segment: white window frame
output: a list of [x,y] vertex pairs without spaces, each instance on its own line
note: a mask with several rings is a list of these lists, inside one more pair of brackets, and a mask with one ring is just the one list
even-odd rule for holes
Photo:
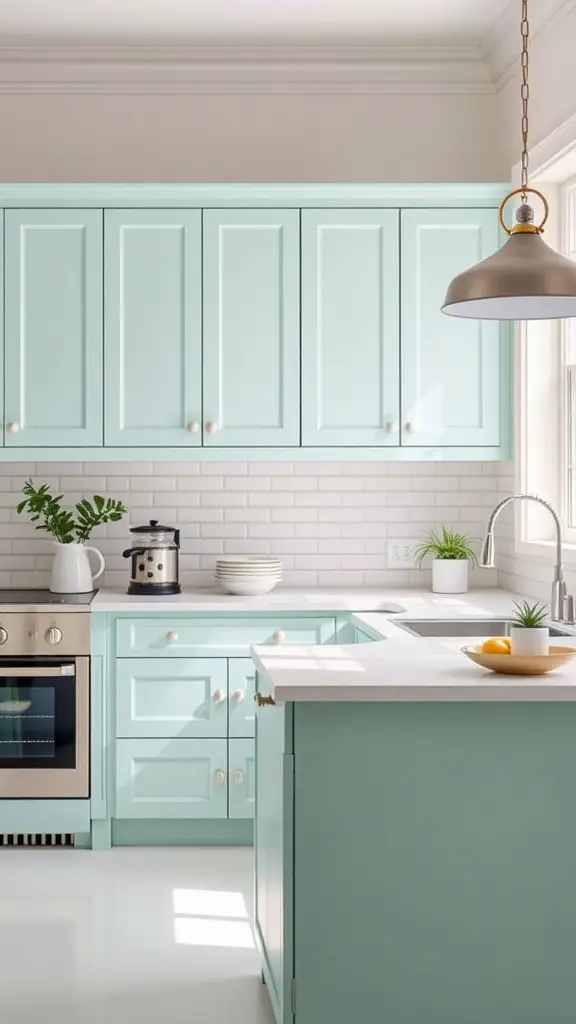
[[[565,543],[564,560],[568,565],[576,566],[576,526],[569,527],[568,471],[569,443],[568,384],[568,367],[576,364],[576,320],[568,321],[533,321],[516,325],[514,345],[515,359],[514,389],[515,427],[515,490],[538,494],[550,501],[559,512],[562,523]],[[538,169],[532,176],[532,183],[545,194],[550,204],[550,217],[544,240],[567,255],[576,254],[576,115],[536,148],[531,158]],[[553,562],[555,552],[554,524],[550,516],[533,503],[516,503],[515,520],[515,549],[518,555],[531,560]],[[519,166],[514,173],[515,182],[519,174]]]

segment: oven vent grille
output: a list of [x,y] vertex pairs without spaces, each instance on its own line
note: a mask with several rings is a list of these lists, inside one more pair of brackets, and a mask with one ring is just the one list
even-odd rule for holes
[[74,847],[75,841],[74,833],[16,833],[4,834],[0,833],[0,847],[20,848],[23,847]]

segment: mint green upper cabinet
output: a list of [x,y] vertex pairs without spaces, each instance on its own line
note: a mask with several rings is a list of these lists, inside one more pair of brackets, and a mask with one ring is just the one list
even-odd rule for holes
[[403,210],[401,231],[402,277],[401,319],[402,325],[402,444],[409,446],[498,446],[501,442],[500,415],[500,325],[498,321],[481,321],[449,317],[440,311],[449,282],[456,275],[494,252],[499,246],[497,212],[491,209],[438,209],[434,210]]
[[204,318],[203,347],[204,444],[212,447],[233,446],[295,446],[299,444],[299,210],[206,210],[203,215],[203,288]]
[[102,445],[102,212],[98,210],[46,209],[20,210],[5,211],[5,361],[4,400],[5,442],[7,446],[28,446],[45,447]]
[[302,443],[308,446],[397,446],[399,442],[399,261],[398,210],[303,210],[302,218]]
[[196,210],[109,210],[105,217],[105,365],[106,404],[105,437],[108,446],[198,446],[201,442],[202,405],[201,398],[201,212]]

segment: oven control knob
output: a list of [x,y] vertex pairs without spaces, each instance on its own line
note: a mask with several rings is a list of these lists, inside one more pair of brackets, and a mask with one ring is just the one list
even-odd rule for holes
[[3,627],[0,627],[0,645],[4,644],[7,642],[8,638],[8,634],[7,630]]
[[52,626],[47,629],[45,633],[44,637],[47,643],[53,645],[60,643],[63,637],[62,630],[56,626]]

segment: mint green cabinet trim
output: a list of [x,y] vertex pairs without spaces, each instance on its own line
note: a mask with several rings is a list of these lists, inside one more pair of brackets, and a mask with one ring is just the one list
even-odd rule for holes
[[[2,461],[3,447],[5,440],[4,392],[6,390],[4,381],[0,389],[0,422],[2,426],[0,430],[0,461]],[[5,286],[4,263],[4,243],[0,247],[0,284],[1,308],[5,309]],[[4,318],[3,314],[0,318],[0,357],[4,366]],[[4,240],[4,211],[0,209],[0,231],[2,240]]]
[[[196,210],[108,210],[105,214],[105,308],[106,312],[105,441],[106,446],[134,445],[139,446],[161,445],[195,447],[201,444],[202,399],[201,368],[202,329],[201,212]],[[197,426],[196,433],[188,429],[194,422]]]
[[[275,445],[297,445],[299,441],[299,305],[299,212],[292,210],[210,210],[203,213],[203,370],[204,446],[215,447]],[[217,429],[211,432],[205,426],[216,423]]]
[[90,677],[91,737],[90,759],[91,757],[90,788],[91,818],[99,819],[106,818],[107,810],[106,790],[107,776],[106,768],[107,746],[105,735],[106,711],[106,700],[104,670],[104,657],[93,654],[91,658]]
[[462,461],[498,461],[511,458],[511,444],[509,438],[503,437],[502,446],[464,446],[376,447],[360,447],[352,449],[344,447],[298,447],[213,448],[186,449],[182,448],[137,448],[73,448],[67,447],[49,451],[41,448],[0,449],[0,462],[51,461],[57,456],[58,461],[117,462],[128,461],[191,462],[246,461],[342,462],[352,458],[356,461],[408,462],[421,461],[439,462]]
[[54,448],[63,445],[86,446],[102,444],[102,210],[10,210],[5,213],[4,402],[5,422],[19,424],[18,432],[5,432],[5,446],[19,450],[18,457],[22,459],[22,449],[33,445],[50,450],[49,457],[54,458]]
[[77,847],[82,848],[90,848],[94,851],[106,851],[110,849],[112,844],[111,839],[111,818],[103,820],[92,820],[91,825],[91,835],[88,837],[89,841],[86,846],[76,843]]
[[229,743],[229,757],[228,780],[229,802],[228,814],[230,819],[253,818],[255,801],[255,773],[256,769],[255,752],[255,741],[251,739],[240,739],[230,738]]
[[345,207],[350,206],[367,207],[432,207],[483,206],[497,208],[511,186],[508,182],[480,183],[339,183],[329,184],[307,183],[236,183],[226,184],[204,183],[187,184],[171,183],[156,184],[138,183],[32,183],[0,185],[0,207],[132,207],[270,207]]
[[402,423],[401,442],[403,447],[442,444],[499,445],[501,441],[501,357],[500,324],[496,321],[479,321],[445,317],[440,308],[449,282],[457,273],[492,254],[499,246],[498,222],[492,211],[483,209],[443,209],[439,210],[401,210],[401,259],[402,317],[401,369],[402,383]]
[[221,820],[217,819],[205,820],[165,819],[159,820],[113,819],[111,823],[112,846],[211,846],[253,846],[253,820],[247,819]]
[[255,845],[255,935],[263,961],[263,969],[277,1024],[288,1024],[292,1019],[292,984],[294,973],[294,759],[292,751],[292,705],[258,708],[256,718],[256,809],[254,841]]
[[228,660],[229,712],[229,736],[236,738],[249,738],[254,737],[255,729],[255,705],[254,701],[255,685],[255,668],[250,658],[237,658]]
[[[118,739],[116,746],[116,816],[123,818],[227,818],[227,739],[148,739]],[[219,785],[217,773],[222,773],[223,781]]]
[[399,445],[399,212],[395,210],[341,210],[335,211],[302,210],[302,445],[374,446],[391,447]]
[[0,833],[7,834],[28,832],[47,833],[73,833],[90,831],[90,799],[77,800],[73,799],[49,800],[30,800],[0,800]]
[[227,664],[226,659],[208,658],[135,658],[118,660],[116,664],[116,732],[118,737],[185,738],[209,738],[226,737],[228,729],[227,716],[228,695]]

